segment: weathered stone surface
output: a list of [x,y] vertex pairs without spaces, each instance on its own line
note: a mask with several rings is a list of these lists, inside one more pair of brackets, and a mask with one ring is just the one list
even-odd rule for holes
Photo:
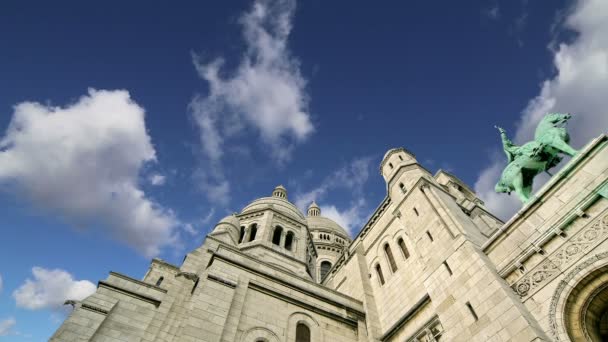
[[[271,196],[256,200],[241,212],[222,219],[200,247],[188,254],[179,267],[155,258],[142,281],[114,272],[99,284],[97,292],[80,303],[53,336],[51,341],[296,341],[297,325],[303,323],[310,331],[311,341],[493,341],[544,341],[602,337],[601,332],[592,328],[608,307],[608,276],[608,190],[608,140],[604,135],[588,145],[541,189],[532,200],[505,225],[492,215],[472,190],[451,174],[441,170],[433,176],[417,162],[415,156],[404,149],[392,149],[385,155],[380,171],[388,185],[387,195],[352,242],[344,229],[322,215],[315,203],[305,216],[288,201],[286,188],[276,187]],[[581,310],[589,310],[587,322],[580,322]],[[324,268],[322,280],[321,264],[329,261],[331,268]]]

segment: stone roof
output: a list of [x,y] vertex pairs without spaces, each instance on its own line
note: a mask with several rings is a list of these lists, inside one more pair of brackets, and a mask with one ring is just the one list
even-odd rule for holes
[[267,209],[273,209],[277,211],[285,214],[291,217],[301,220],[305,220],[304,216],[294,204],[283,198],[277,197],[263,197],[253,201],[244,208],[241,213],[244,214],[248,212]]
[[350,241],[350,237],[346,230],[334,221],[326,217],[320,216],[310,216],[306,218],[308,226],[310,231],[319,230],[329,230],[342,237]]

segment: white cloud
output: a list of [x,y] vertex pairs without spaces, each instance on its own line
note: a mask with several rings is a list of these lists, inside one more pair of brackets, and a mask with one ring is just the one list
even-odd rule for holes
[[[208,82],[210,92],[205,96],[195,96],[189,106],[194,119],[200,130],[200,138],[205,156],[210,160],[208,167],[216,169],[205,177],[209,180],[203,186],[204,190],[220,192],[222,194],[229,189],[226,179],[221,173],[221,162],[226,144],[230,139],[247,131],[252,131],[258,134],[263,144],[270,148],[273,159],[280,164],[288,161],[296,144],[305,140],[314,130],[308,110],[308,96],[305,90],[306,81],[301,75],[298,61],[291,55],[287,45],[295,9],[295,0],[258,0],[253,5],[250,11],[244,14],[239,21],[243,29],[243,36],[247,47],[238,67],[226,77],[222,76],[223,59],[219,58],[209,63],[203,62],[198,56],[194,56],[194,63],[201,78]],[[213,183],[219,184],[214,190]]]
[[17,306],[31,310],[48,309],[56,310],[61,308],[64,302],[69,299],[76,300],[82,300],[95,292],[96,286],[89,281],[83,280],[75,280],[72,275],[64,270],[58,269],[47,269],[39,267],[33,267],[32,271],[34,279],[26,279],[25,283],[15,290],[13,293]]
[[148,179],[151,185],[158,186],[164,185],[166,181],[166,177],[160,174],[153,174],[149,176]]
[[[537,124],[547,112],[568,112],[574,114],[568,129],[572,138],[571,145],[576,149],[580,149],[593,138],[605,132],[608,125],[608,112],[605,107],[605,98],[608,93],[608,2],[601,0],[578,0],[560,28],[572,30],[579,34],[569,43],[552,43],[554,56],[553,61],[556,71],[555,76],[542,82],[540,94],[530,101],[518,122],[514,140],[518,145],[532,139]],[[495,160],[492,165],[482,171],[475,185],[476,192],[485,200],[488,207],[505,220],[521,206],[504,194],[494,194],[494,186],[507,160]],[[542,182],[537,181],[537,188]]]
[[308,205],[314,200],[319,201],[325,198],[329,191],[333,189],[346,189],[352,192],[356,196],[361,196],[363,187],[368,179],[372,158],[366,157],[355,159],[346,165],[338,169],[327,177],[316,187],[306,192],[300,193],[296,193],[294,202],[299,209],[306,213]]
[[322,216],[326,217],[331,219],[347,230],[347,231],[352,237],[357,229],[361,227],[365,220],[367,212],[365,209],[366,205],[365,199],[361,198],[356,201],[352,202],[350,206],[346,209],[341,211],[335,205],[321,205],[320,207]]
[[75,226],[101,225],[116,239],[126,243],[148,256],[156,255],[162,246],[174,243],[176,239],[174,231],[179,222],[171,212],[149,199],[138,186],[139,173],[144,163],[156,161],[155,152],[146,130],[144,119],[144,110],[131,99],[128,91],[91,90],[76,102],[65,107],[53,107],[34,102],[24,102],[15,106],[13,116],[5,135],[0,141],[0,184],[29,200],[43,210],[59,214]]
[[316,187],[306,192],[300,193],[296,193],[294,202],[301,211],[306,212],[309,205],[313,200],[321,203],[329,195],[332,190],[343,189],[348,190],[354,199],[348,204],[344,210],[340,210],[336,205],[326,204],[320,204],[321,211],[321,215],[332,219],[345,229],[352,235],[355,229],[359,228],[363,222],[367,213],[365,210],[366,204],[363,188],[369,177],[372,159],[368,157],[356,159],[344,166],[336,170],[327,177]]
[[16,325],[16,321],[14,318],[10,317],[1,321],[0,322],[0,336],[5,336],[11,334],[12,330],[12,328]]

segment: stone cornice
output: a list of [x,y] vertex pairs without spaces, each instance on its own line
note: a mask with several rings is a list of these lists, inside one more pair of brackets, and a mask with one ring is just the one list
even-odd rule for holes
[[[362,312],[363,303],[356,299],[342,293],[316,283],[312,281],[298,276],[290,272],[266,263],[225,245],[221,245],[221,248],[225,249],[228,253],[232,253],[241,258],[247,259],[256,265],[262,264],[267,267],[293,280],[294,281],[288,281],[266,272],[260,269],[252,267],[224,253],[218,247],[218,251],[208,250],[212,255],[212,259],[217,258],[253,273],[269,279],[272,281],[297,290],[314,297],[320,298],[327,302],[334,303],[339,306]],[[360,309],[341,303],[327,297],[319,295],[314,292],[307,290],[297,286],[297,282],[301,282],[313,287],[320,291],[324,291],[336,296],[343,298],[344,300],[352,302],[361,307]]]
[[[251,289],[279,299],[280,300],[305,309],[341,322],[355,328],[358,326],[358,319],[361,318],[361,319],[365,318],[365,313],[361,311],[339,305],[339,303],[331,303],[346,310],[347,314],[346,316],[339,313],[324,309],[318,306],[312,305],[304,301],[299,300],[295,296],[272,289],[254,281],[250,281],[248,287]],[[324,298],[320,298],[314,294],[307,294],[313,297],[326,301]],[[351,316],[347,315],[351,312]]]
[[160,306],[161,301],[152,297],[138,293],[134,291],[115,285],[105,281],[98,281],[98,287],[103,287],[113,291],[118,292],[136,299],[152,304],[156,307]]
[[117,272],[111,271],[110,270],[110,275],[138,284],[164,293],[167,293],[167,290],[149,283],[135,279],[123,274]]
[[154,258],[152,261],[153,264],[158,264],[162,266],[166,267],[175,271],[179,271],[180,269],[178,266],[171,264],[163,260],[158,258]]

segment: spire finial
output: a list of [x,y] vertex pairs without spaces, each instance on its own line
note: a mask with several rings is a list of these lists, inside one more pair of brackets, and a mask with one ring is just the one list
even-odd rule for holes
[[320,216],[321,211],[319,206],[318,206],[314,200],[313,200],[311,204],[309,206],[307,213],[308,216]]
[[272,196],[284,199],[287,199],[287,192],[286,188],[282,185],[277,185],[273,191]]

